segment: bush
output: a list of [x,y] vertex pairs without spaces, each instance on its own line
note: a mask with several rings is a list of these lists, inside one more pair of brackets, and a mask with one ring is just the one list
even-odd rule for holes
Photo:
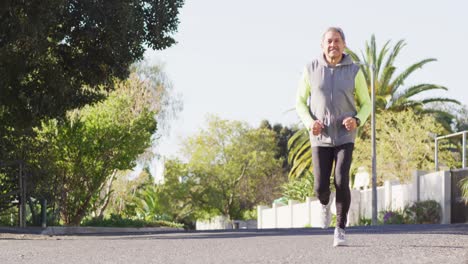
[[371,226],[372,224],[372,219],[363,217],[360,217],[358,222],[357,226]]
[[383,224],[405,224],[405,220],[404,215],[401,211],[397,210],[395,211],[389,210],[386,210],[379,212],[379,222],[381,222]]
[[244,220],[257,220],[257,210],[255,209],[251,209],[253,210],[246,210],[242,212],[242,216],[241,219]]
[[283,192],[283,196],[288,200],[294,200],[302,202],[306,201],[306,197],[314,197],[314,177],[311,172],[307,172],[306,176],[302,178],[298,179],[293,179],[288,182],[284,183],[281,187]]
[[15,207],[13,207],[0,212],[0,226],[16,226],[18,223],[18,209]]
[[411,206],[405,208],[404,212],[407,223],[422,224],[430,223],[432,224],[436,224],[440,223],[441,219],[441,208],[440,204],[436,201],[432,200],[428,200],[426,201],[414,202]]

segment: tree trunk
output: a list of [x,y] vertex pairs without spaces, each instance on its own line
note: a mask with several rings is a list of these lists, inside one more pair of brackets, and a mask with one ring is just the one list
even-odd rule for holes
[[110,195],[112,187],[112,185],[117,173],[117,170],[114,170],[108,182],[105,192],[105,196],[103,205],[99,208],[98,209],[97,217],[101,219],[103,218],[103,216],[104,212],[108,205],[110,200]]

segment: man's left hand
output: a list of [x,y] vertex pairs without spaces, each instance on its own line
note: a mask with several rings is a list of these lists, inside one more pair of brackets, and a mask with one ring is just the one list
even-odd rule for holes
[[351,131],[357,128],[357,123],[355,118],[353,117],[348,117],[344,119],[342,123],[348,131]]

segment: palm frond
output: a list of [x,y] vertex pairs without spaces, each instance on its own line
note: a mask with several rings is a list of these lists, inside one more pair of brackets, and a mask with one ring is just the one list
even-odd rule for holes
[[359,63],[360,61],[360,59],[358,55],[351,50],[347,48],[345,48],[346,55],[347,53],[352,59],[354,61]]
[[439,90],[437,89],[445,90],[449,90],[445,87],[440,85],[430,84],[419,84],[411,87],[410,87],[403,92],[401,96],[404,97],[409,98],[422,92],[432,90]]
[[382,62],[385,56],[388,52],[389,50],[388,46],[390,43],[390,41],[387,41],[384,45],[380,52],[377,60],[376,63],[375,67],[376,67],[375,71],[377,74],[379,73],[382,66]]
[[381,75],[380,82],[379,80],[380,86],[379,90],[376,91],[377,93],[382,95],[385,94],[389,94],[392,92],[387,88],[389,87],[388,84],[390,81],[396,69],[396,67],[392,66],[389,66],[385,67]]
[[398,88],[402,85],[408,76],[416,70],[422,68],[422,66],[428,63],[437,60],[434,58],[428,58],[430,59],[425,59],[418,62],[410,66],[404,71],[398,75],[395,79],[390,85],[392,92],[396,92]]
[[427,98],[420,101],[424,104],[426,104],[436,102],[455,103],[453,104],[461,105],[461,104],[458,100],[447,98]]
[[288,141],[288,146],[287,144],[288,149],[290,149],[295,145],[297,140],[304,140],[304,138],[306,135],[308,139],[308,130],[305,128],[304,128],[297,131],[293,134]]
[[398,55],[402,48],[406,45],[403,39],[399,41],[398,41],[393,48],[392,51],[388,57],[384,67],[392,66],[394,63],[395,59]]

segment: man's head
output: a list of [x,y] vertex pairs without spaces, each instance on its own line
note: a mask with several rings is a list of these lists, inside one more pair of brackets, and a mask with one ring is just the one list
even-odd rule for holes
[[321,47],[327,61],[332,64],[336,64],[341,61],[344,50],[346,46],[344,33],[341,28],[337,27],[330,27],[323,33]]

